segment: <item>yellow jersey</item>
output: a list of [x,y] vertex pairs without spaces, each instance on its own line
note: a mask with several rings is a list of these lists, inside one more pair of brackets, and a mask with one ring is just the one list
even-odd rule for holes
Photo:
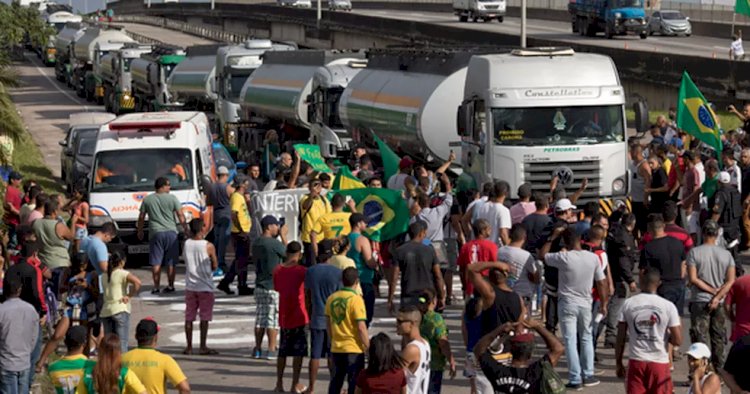
[[174,387],[187,379],[183,372],[175,360],[170,356],[162,353],[152,348],[139,347],[128,352],[122,356],[122,365],[137,375],[137,376],[146,388],[149,394],[167,394],[166,383],[167,379]]
[[304,196],[300,200],[300,212],[302,223],[301,222],[300,237],[302,242],[309,243],[311,242],[310,238],[310,234],[317,220],[325,214],[332,212],[332,208],[328,199],[322,196],[315,199],[309,208],[306,210],[302,208],[305,202],[310,196],[309,194]]
[[320,233],[324,236],[318,240],[327,239],[334,239],[340,236],[347,236],[351,231],[349,220],[351,213],[345,212],[331,212],[323,215],[316,221],[312,231],[320,235]]
[[366,321],[366,312],[363,298],[350,288],[344,288],[330,295],[326,302],[325,313],[330,322],[331,353],[364,353],[364,348],[359,338],[358,325],[360,321]]

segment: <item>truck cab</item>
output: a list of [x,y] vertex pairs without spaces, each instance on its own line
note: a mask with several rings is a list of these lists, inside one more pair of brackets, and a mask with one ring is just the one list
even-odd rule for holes
[[101,79],[104,92],[104,102],[105,110],[112,112],[118,115],[133,111],[135,108],[135,100],[132,94],[132,85],[130,68],[132,60],[152,51],[152,46],[138,43],[128,43],[118,50],[114,51],[103,57],[99,64],[99,78]]
[[172,194],[180,200],[184,217],[188,222],[206,214],[206,205],[202,195],[202,187],[206,181],[215,179],[215,169],[212,150],[212,142],[208,119],[202,112],[162,112],[158,113],[135,113],[123,115],[101,127],[96,144],[92,169],[87,183],[90,199],[90,228],[99,228],[106,222],[114,222],[118,231],[117,239],[112,243],[112,248],[124,250],[130,255],[148,253],[148,236],[139,241],[136,234],[136,226],[141,202],[149,194],[153,193],[155,179],[166,176],[170,181]]
[[617,35],[626,35],[630,33],[639,35],[641,39],[647,38],[648,34],[643,0],[572,0],[568,7],[572,20],[572,29],[574,33],[593,37],[599,32],[603,32],[606,38],[610,39]]
[[530,183],[534,192],[549,192],[550,182],[554,176],[569,195],[574,193],[586,179],[588,186],[579,202],[597,201],[611,208],[616,200],[623,200],[627,197],[629,181],[625,117],[625,94],[613,61],[607,56],[575,52],[571,49],[538,48],[491,55],[473,56],[468,67],[463,100],[458,113],[458,133],[461,139],[463,169],[474,178],[477,186],[494,179],[509,181],[513,199],[520,184]]

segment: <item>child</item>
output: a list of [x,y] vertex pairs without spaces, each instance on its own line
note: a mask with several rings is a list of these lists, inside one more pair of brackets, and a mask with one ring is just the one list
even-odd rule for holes
[[419,303],[418,307],[423,316],[420,326],[420,334],[430,345],[432,357],[430,364],[430,381],[429,392],[435,394],[440,393],[443,379],[443,373],[447,364],[449,364],[449,368],[450,377],[454,379],[456,371],[455,360],[452,354],[448,337],[448,330],[445,322],[443,318],[439,313],[435,312],[436,302],[435,292],[427,288],[418,298]]
[[[135,296],[140,288],[141,284],[140,280],[134,275],[123,269],[126,261],[124,256],[121,252],[117,251],[111,254],[106,275],[102,275],[102,287],[104,290],[104,301],[100,315],[104,328],[105,334],[117,334],[121,342],[121,349],[122,353],[126,352],[128,348],[128,338],[130,311],[131,313],[130,299]],[[128,284],[133,285],[128,293]]]
[[214,350],[210,349],[206,345],[209,323],[212,319],[214,303],[214,292],[213,273],[218,267],[218,260],[214,245],[204,239],[205,235],[204,222],[202,218],[195,218],[190,223],[192,238],[186,241],[184,247],[184,258],[186,269],[186,280],[185,301],[186,305],[185,316],[185,330],[187,346],[182,353],[188,355],[192,354],[193,321],[200,310],[200,355],[214,355],[219,353]]
[[82,185],[78,185],[73,192],[72,199],[65,205],[64,210],[69,211],[72,217],[77,215],[77,220],[74,224],[75,230],[75,235],[73,243],[73,254],[80,252],[80,244],[82,239],[88,236],[87,227],[89,220],[89,205],[86,200],[85,195],[85,190]]

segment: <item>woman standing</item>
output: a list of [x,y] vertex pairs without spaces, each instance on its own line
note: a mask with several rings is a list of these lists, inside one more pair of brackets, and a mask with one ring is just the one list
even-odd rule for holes
[[75,393],[82,394],[147,394],[147,390],[135,374],[122,366],[121,362],[120,339],[116,334],[108,334],[101,343],[98,350],[99,351],[97,361],[89,361],[84,368],[84,373],[83,378],[79,383]]
[[368,353],[369,363],[367,369],[361,372],[358,377],[355,394],[407,394],[406,377],[403,366],[404,361],[394,349],[390,338],[387,334],[379,333],[371,339]]
[[[105,334],[117,333],[121,341],[121,352],[127,352],[128,346],[128,339],[129,319],[131,310],[130,301],[137,293],[140,288],[141,284],[140,280],[134,275],[124,270],[125,262],[125,257],[121,252],[117,251],[111,254],[108,266],[107,274],[102,276],[102,287],[104,290],[104,300],[102,310],[100,314],[104,329]],[[128,292],[128,285],[131,284],[130,292]]]

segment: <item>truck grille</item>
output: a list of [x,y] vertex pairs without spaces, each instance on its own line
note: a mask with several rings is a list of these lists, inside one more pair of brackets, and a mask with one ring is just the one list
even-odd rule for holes
[[496,10],[500,7],[497,5],[486,5],[484,8],[488,10]]
[[600,198],[600,164],[598,160],[591,161],[562,162],[525,163],[524,181],[532,185],[532,190],[548,193],[550,183],[555,173],[560,174],[561,178],[558,183],[558,187],[563,187],[569,196],[576,192],[580,187],[584,178],[588,178],[588,186],[579,200],[579,202],[586,202]]

